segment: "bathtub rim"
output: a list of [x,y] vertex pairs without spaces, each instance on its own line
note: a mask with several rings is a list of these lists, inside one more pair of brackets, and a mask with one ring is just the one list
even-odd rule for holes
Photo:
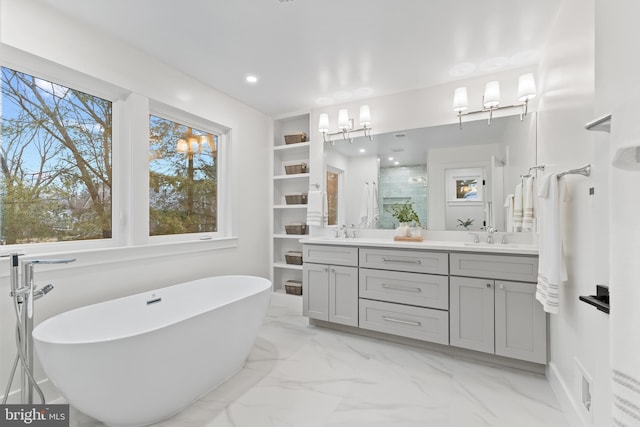
[[[79,307],[59,313],[41,321],[34,327],[32,336],[34,340],[45,344],[62,345],[78,345],[102,343],[117,341],[155,332],[174,324],[192,319],[215,309],[224,307],[242,300],[249,297],[272,291],[272,281],[264,277],[249,275],[222,275],[220,276],[209,276],[154,289],[91,304]],[[40,332],[47,324],[55,321],[58,316],[71,315],[76,312],[87,310],[94,306],[113,302],[128,298],[133,298],[146,295],[152,292],[175,287],[194,282],[205,280],[211,278],[230,278],[249,279],[256,280],[262,284],[257,291],[245,294],[239,297],[231,298],[223,304],[207,310],[202,310],[194,311],[177,322],[163,323],[152,328],[112,337],[97,339],[56,339],[44,338]],[[45,325],[41,329],[40,325]]]

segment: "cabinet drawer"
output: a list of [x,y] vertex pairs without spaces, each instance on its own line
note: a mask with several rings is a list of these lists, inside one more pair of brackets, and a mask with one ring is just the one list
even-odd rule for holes
[[447,345],[449,341],[448,311],[406,306],[398,304],[360,299],[359,304],[359,327],[365,329]]
[[448,274],[448,254],[440,252],[419,251],[411,250],[360,248],[359,263],[360,267],[421,273],[440,274],[444,275]]
[[413,305],[417,306],[447,310],[449,305],[448,292],[448,277],[444,276],[416,273],[410,273],[391,271],[360,268],[359,281],[359,296],[362,298]]
[[358,266],[358,248],[354,247],[315,245],[305,244],[303,247],[303,259],[305,263],[317,263],[335,265],[354,266]]
[[451,261],[450,270],[452,276],[461,276],[478,277],[511,280],[529,282],[537,282],[538,261],[537,257],[514,256],[492,255],[457,253],[452,253],[450,257]]

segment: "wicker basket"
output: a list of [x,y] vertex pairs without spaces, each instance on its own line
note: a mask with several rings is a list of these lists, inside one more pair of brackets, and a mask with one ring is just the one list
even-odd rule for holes
[[307,193],[291,193],[285,195],[286,204],[288,205],[307,204]]
[[289,135],[284,135],[285,143],[285,144],[289,145],[290,144],[294,144],[298,143],[305,142],[307,141],[307,137],[306,133],[302,132],[298,133],[297,133]]
[[288,280],[284,282],[284,284],[285,290],[287,294],[302,295],[302,282],[295,280]]
[[285,230],[286,234],[295,235],[303,235],[307,233],[307,225],[305,224],[288,224],[290,225],[285,225]]
[[286,264],[299,265],[303,265],[302,252],[296,251],[289,251],[285,253],[285,258]]
[[304,163],[285,165],[285,171],[287,175],[293,174],[297,174],[306,173],[307,171],[307,163],[302,162]]

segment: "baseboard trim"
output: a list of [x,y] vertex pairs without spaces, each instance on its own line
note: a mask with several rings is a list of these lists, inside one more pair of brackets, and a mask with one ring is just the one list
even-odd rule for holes
[[561,406],[566,419],[571,427],[588,427],[589,425],[585,419],[581,415],[578,403],[571,395],[569,388],[558,371],[557,367],[553,362],[549,362],[546,371],[546,377]]
[[[61,399],[61,395],[52,383],[47,379],[45,379],[37,382],[42,391],[45,397],[46,403],[53,403]],[[7,404],[20,404],[20,395],[21,391],[19,388],[10,392],[7,400]],[[34,403],[39,404],[41,403],[38,395],[34,390]],[[2,395],[1,399],[5,398]]]

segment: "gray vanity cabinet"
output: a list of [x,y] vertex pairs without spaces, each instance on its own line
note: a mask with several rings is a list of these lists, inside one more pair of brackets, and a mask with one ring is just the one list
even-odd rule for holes
[[449,344],[449,322],[448,309],[449,303],[448,284],[448,253],[444,252],[421,251],[401,249],[391,249],[361,248],[359,256],[359,311],[359,328],[447,345]]
[[546,314],[541,305],[535,298],[536,284],[502,281],[495,281],[495,353],[498,355],[545,364],[547,359],[546,334]]
[[303,315],[312,318],[352,326],[358,326],[358,287],[357,248],[303,245]]
[[[451,255],[450,302],[450,343],[455,346],[543,364],[547,361],[546,316],[541,305],[535,298],[536,285],[535,281],[538,261],[536,257],[524,257],[457,253]],[[482,277],[459,277],[452,274],[476,275]]]
[[460,277],[450,277],[450,345],[494,354],[494,280]]

